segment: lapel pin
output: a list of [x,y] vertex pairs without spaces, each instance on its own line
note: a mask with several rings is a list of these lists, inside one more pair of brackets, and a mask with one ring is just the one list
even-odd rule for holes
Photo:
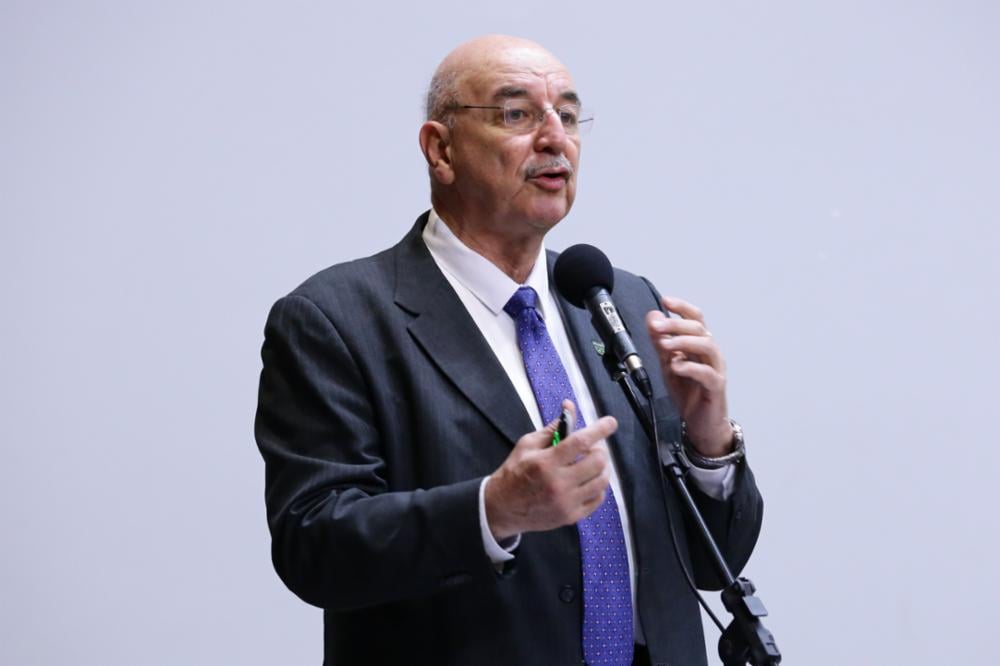
[[592,344],[595,350],[598,355],[603,357],[605,353],[605,347],[604,343],[596,341],[592,341]]

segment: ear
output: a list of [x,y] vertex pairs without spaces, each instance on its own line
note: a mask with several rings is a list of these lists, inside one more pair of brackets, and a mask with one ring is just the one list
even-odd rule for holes
[[421,127],[419,134],[419,140],[421,149],[429,166],[429,170],[433,178],[443,185],[450,185],[455,180],[451,151],[451,131],[445,124],[435,121],[427,121]]

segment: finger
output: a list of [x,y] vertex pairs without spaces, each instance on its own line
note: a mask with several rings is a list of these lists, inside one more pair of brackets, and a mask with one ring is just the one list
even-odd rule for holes
[[567,436],[573,433],[575,429],[577,421],[577,416],[576,407],[572,400],[567,399],[562,402],[562,408],[566,414],[567,427],[566,430]]
[[544,449],[552,446],[553,436],[557,430],[558,418],[547,424],[540,430],[534,431],[526,434],[519,439],[515,445],[516,448],[527,449]]
[[577,495],[581,503],[586,503],[592,501],[609,487],[611,478],[610,471],[610,467],[606,467],[601,474],[594,477],[580,486]]
[[[557,418],[545,425],[541,430],[526,434],[517,442],[515,446],[528,449],[543,449],[552,446],[554,439],[554,435],[558,428],[559,419]],[[567,417],[567,432],[571,433],[576,422],[576,408],[573,402],[567,399],[562,402],[561,407],[568,412]]]
[[578,513],[577,520],[590,514],[603,500],[610,483],[610,465],[599,474],[593,477],[583,484],[574,488],[567,498],[567,508]]
[[564,481],[572,488],[578,488],[587,484],[594,480],[609,473],[610,465],[609,452],[603,444],[599,443],[588,450],[575,460],[573,464],[560,467],[560,473]]
[[680,358],[673,358],[670,363],[670,370],[674,375],[687,378],[698,383],[707,390],[716,392],[724,390],[725,385],[725,377],[719,372],[707,365]]
[[678,352],[682,353],[690,359],[704,363],[719,371],[724,371],[724,363],[720,349],[712,338],[684,335],[667,338],[662,338],[657,341],[657,346],[662,358],[664,353],[673,357],[674,353]]
[[616,420],[611,416],[601,417],[597,422],[575,432],[553,451],[554,460],[559,466],[574,465],[586,456],[597,443],[607,438],[617,430],[618,425]]
[[704,324],[704,317],[702,311],[694,305],[682,299],[665,296],[661,300],[663,305],[667,310],[676,314],[685,319],[695,320]]
[[573,464],[596,443],[608,437],[616,431],[618,426],[617,422],[612,416],[606,416],[599,419],[594,423],[575,432],[558,446],[553,448],[552,452],[558,464],[565,465]]
[[647,316],[647,325],[651,337],[659,336],[688,335],[711,337],[711,333],[707,330],[702,322],[690,319],[671,318],[658,311],[652,311]]
[[587,517],[603,504],[606,498],[609,486],[609,480],[596,480],[589,486],[581,491],[581,499],[579,500],[580,512],[581,514],[577,520]]

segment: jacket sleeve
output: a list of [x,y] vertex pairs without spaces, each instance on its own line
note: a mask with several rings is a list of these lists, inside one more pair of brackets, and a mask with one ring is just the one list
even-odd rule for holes
[[391,491],[383,423],[393,415],[377,415],[372,393],[382,388],[364,374],[332,320],[308,298],[294,294],[278,301],[270,312],[265,329],[255,435],[265,463],[265,495],[275,569],[286,585],[307,603],[333,610],[353,609],[423,596],[479,578],[492,579],[494,572],[483,550],[478,519],[479,478],[434,488]]
[[[762,525],[763,502],[750,469],[744,460],[739,463],[740,467],[733,493],[726,501],[716,500],[703,493],[693,482],[687,484],[698,507],[733,575],[737,576],[746,564],[756,543]],[[702,589],[721,589],[723,584],[698,533],[690,521],[686,521],[687,537],[690,546],[696,584]]]

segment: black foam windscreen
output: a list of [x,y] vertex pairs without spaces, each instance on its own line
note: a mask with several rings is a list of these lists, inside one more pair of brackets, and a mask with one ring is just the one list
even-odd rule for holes
[[614,273],[610,262],[604,253],[596,247],[585,244],[578,244],[564,250],[557,259],[553,270],[556,286],[561,295],[577,307],[581,308],[585,307],[585,299],[593,289],[602,287],[612,294],[614,285]]

